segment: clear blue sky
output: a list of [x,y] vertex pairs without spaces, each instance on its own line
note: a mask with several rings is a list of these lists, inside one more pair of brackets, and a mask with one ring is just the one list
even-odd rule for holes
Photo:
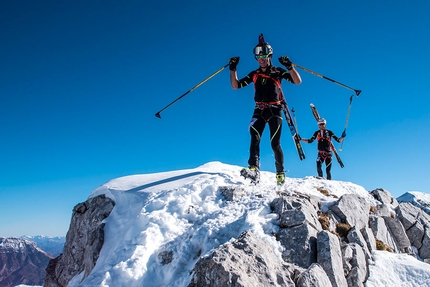
[[[258,66],[251,52],[261,32],[274,49],[275,66],[280,55],[288,55],[293,62],[361,91],[360,97],[354,97],[345,140],[341,154],[345,166],[342,170],[336,162],[332,168],[333,179],[353,182],[371,190],[381,187],[398,196],[410,190],[429,192],[429,153],[427,149],[429,139],[428,80],[430,66],[429,1],[326,1],[164,1],[3,1],[0,5],[0,136],[0,236],[43,235],[66,235],[73,207],[86,199],[92,190],[111,179],[126,175],[194,168],[212,160],[242,166],[247,166],[249,139],[247,127],[253,110],[253,86],[234,91],[230,88],[228,68],[163,112],[161,120],[153,116],[156,112],[226,64],[231,56],[241,56],[238,73],[241,78]],[[295,109],[300,136],[308,139],[317,128],[308,104],[314,103],[328,122],[328,128],[340,136],[344,127],[351,91],[299,69],[303,81],[301,85],[283,84],[289,106]],[[289,177],[315,175],[316,144],[304,144],[306,160],[299,160],[285,124],[282,142]],[[274,161],[267,131],[261,142],[261,170],[274,171]]]

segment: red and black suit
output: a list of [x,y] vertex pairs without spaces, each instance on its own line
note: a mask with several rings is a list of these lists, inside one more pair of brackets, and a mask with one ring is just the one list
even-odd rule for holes
[[284,79],[294,84],[292,77],[285,69],[269,66],[264,73],[260,68],[251,72],[245,77],[239,80],[238,84],[238,88],[242,88],[253,82],[255,89],[254,99],[256,104],[249,128],[251,136],[250,151],[250,156],[248,162],[249,166],[255,166],[259,168],[260,162],[260,140],[266,124],[268,124],[270,131],[271,146],[273,150],[275,159],[276,173],[284,173],[284,157],[280,142],[282,123],[282,108],[281,104],[283,100],[283,96],[281,88],[281,81]]
[[330,130],[325,129],[316,131],[313,135],[308,141],[308,143],[312,143],[316,138],[318,141],[317,147],[318,151],[318,155],[316,160],[318,176],[323,177],[322,167],[322,163],[325,162],[326,166],[326,171],[327,179],[331,180],[331,166],[332,162],[331,139],[332,138],[338,142],[340,142],[338,137]]

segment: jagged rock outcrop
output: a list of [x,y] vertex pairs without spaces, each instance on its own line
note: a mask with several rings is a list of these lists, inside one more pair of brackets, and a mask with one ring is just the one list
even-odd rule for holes
[[20,284],[35,285],[41,285],[45,278],[45,269],[52,257],[48,254],[37,247],[35,243],[24,239],[12,238],[0,238],[0,286],[5,287],[12,287]]
[[[315,197],[312,201],[301,195],[284,196],[276,199],[270,204],[273,212],[279,215],[279,230],[276,236],[283,248],[282,259],[289,264],[285,272],[289,273],[296,286],[364,286],[369,274],[369,265],[373,262],[372,251],[377,248],[376,239],[399,252],[411,254],[411,244],[402,225],[399,220],[392,218],[393,203],[399,206],[387,191],[380,189],[371,195],[382,200],[376,207],[376,211],[384,207],[385,211],[371,214],[369,202],[364,198],[351,194],[344,195],[325,212],[329,221],[324,227],[328,230],[323,230],[318,214],[320,210],[316,209]],[[204,272],[199,266],[199,275],[201,279],[215,276],[214,272],[215,268],[207,267]],[[337,234],[337,227],[340,223],[350,228],[342,234]],[[232,274],[228,273],[218,276],[231,278]],[[213,280],[206,286],[217,286]],[[233,284],[223,286],[237,286]],[[232,271],[237,275],[237,271]]]
[[407,235],[411,243],[418,251],[418,256],[427,261],[430,260],[430,215],[429,215],[421,209],[411,203],[405,202],[400,204],[396,209],[396,213],[400,220],[403,225]]
[[104,242],[104,225],[103,220],[107,218],[111,212],[115,204],[112,200],[104,195],[100,195],[77,205],[74,208],[70,228],[67,234],[63,253],[56,258],[50,261],[46,271],[46,278],[44,284],[45,287],[53,287],[66,286],[75,275],[82,273],[82,280],[88,276],[96,263]]

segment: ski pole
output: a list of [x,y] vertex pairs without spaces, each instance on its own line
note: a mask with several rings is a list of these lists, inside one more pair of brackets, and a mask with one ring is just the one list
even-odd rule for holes
[[179,97],[166,106],[155,114],[155,116],[161,119],[161,117],[160,113],[178,101],[189,93],[196,89],[203,84],[219,73],[227,67],[231,63],[229,63],[224,66],[208,77],[199,83],[195,86]]
[[324,76],[308,69],[294,63],[292,63],[292,65],[297,67],[307,72],[319,77],[330,81],[334,83],[344,87],[348,89],[353,90],[356,94],[357,98],[361,92],[361,90],[357,90],[345,85],[341,83]]
[[[346,121],[343,133],[342,134],[346,133],[346,129],[348,124],[349,117],[351,109],[353,97],[353,94],[350,98],[350,105],[349,103],[346,119]],[[342,151],[342,147],[343,147],[344,140],[343,140],[339,149],[339,151]]]

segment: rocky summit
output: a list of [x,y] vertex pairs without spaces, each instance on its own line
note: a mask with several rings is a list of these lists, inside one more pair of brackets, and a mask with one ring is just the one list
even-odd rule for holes
[[262,172],[260,185],[250,185],[238,177],[230,166],[210,165],[199,169],[167,174],[126,177],[107,183],[93,192],[88,200],[75,206],[63,254],[49,262],[44,287],[69,286],[216,286],[255,286],[328,287],[365,286],[370,276],[376,250],[401,254],[425,262],[430,262],[430,216],[422,209],[408,202],[399,202],[386,190],[379,188],[368,192],[354,184],[312,178],[298,179],[287,178],[284,186],[280,188],[266,183],[274,174]]

